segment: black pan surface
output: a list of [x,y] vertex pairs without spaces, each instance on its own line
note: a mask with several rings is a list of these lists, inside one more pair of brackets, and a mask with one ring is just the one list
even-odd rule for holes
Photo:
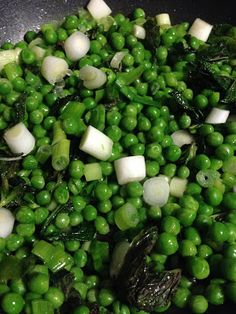
[[[79,7],[85,6],[88,0],[0,0],[0,45],[6,41],[11,41],[15,43],[20,40],[22,40],[24,35],[27,30],[37,30],[41,24],[49,21],[62,19],[67,14],[75,13]],[[235,0],[149,0],[106,0],[107,4],[112,8],[113,12],[123,12],[128,14],[136,7],[143,7],[147,13],[152,16],[164,12],[168,12],[171,17],[172,23],[176,23],[184,21],[193,21],[195,17],[200,17],[211,23],[230,23],[236,25],[236,13],[235,15],[236,4]],[[236,304],[227,303],[222,306],[216,307],[210,307],[208,313],[221,314],[236,314]],[[179,314],[190,313],[187,311],[180,310],[173,313]]]

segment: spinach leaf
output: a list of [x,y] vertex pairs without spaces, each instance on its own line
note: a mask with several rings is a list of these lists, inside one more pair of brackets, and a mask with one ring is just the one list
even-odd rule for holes
[[57,287],[63,292],[65,299],[65,300],[61,308],[57,310],[56,314],[63,314],[72,313],[76,307],[80,306],[82,303],[81,297],[78,291],[73,288],[75,281],[74,275],[68,271],[62,270],[52,275],[52,280],[53,284]]
[[161,40],[160,32],[160,28],[154,20],[153,18],[149,18],[144,25],[146,31],[145,44],[146,48],[152,51],[154,51],[159,47]]
[[40,233],[42,235],[40,236],[45,236],[45,231],[46,233],[47,228],[60,212],[65,211],[65,212],[69,212],[73,211],[73,206],[71,202],[65,203],[67,204],[57,206],[48,217],[44,223]]
[[[193,107],[188,103],[187,99],[185,99],[181,93],[177,91],[174,91],[169,94],[172,96],[172,106],[173,111],[177,113],[180,112],[182,113],[182,110],[186,112],[191,118],[193,122],[195,122],[199,124],[203,122],[203,112],[199,109]],[[173,106],[174,104],[174,108]]]
[[26,112],[26,107],[25,103],[27,96],[24,92],[17,100],[17,102],[13,105],[14,109],[14,115],[13,120],[14,124],[16,124],[20,122],[23,122],[25,118]]
[[55,232],[49,235],[45,236],[45,238],[49,241],[61,241],[59,240],[66,241],[72,240],[83,241],[90,241],[94,238],[95,232],[95,228],[93,224],[85,223],[83,223],[78,226],[79,227],[69,229],[68,231],[60,232]]
[[226,92],[225,95],[224,99],[223,99],[220,101],[227,104],[230,103],[236,103],[236,79],[232,81],[232,83]]
[[149,312],[154,311],[157,307],[166,305],[170,300],[177,287],[181,277],[181,272],[179,269],[163,271],[164,272],[157,273],[152,270],[146,262],[146,257],[151,251],[156,243],[158,232],[156,227],[151,227],[151,228],[144,230],[134,238],[124,260],[119,273],[115,281],[115,285],[117,288],[117,292],[123,300],[128,302],[131,305],[136,307],[140,310],[144,310]]
[[80,99],[79,95],[68,95],[68,96],[60,98],[58,98],[51,108],[50,110],[50,114],[55,116],[59,115],[61,109],[70,101],[79,101]]

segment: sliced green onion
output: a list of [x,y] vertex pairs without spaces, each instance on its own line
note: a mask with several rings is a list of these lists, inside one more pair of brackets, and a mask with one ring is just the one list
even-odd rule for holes
[[83,84],[86,88],[91,89],[95,89],[99,88],[103,85],[104,85],[107,80],[107,77],[105,73],[101,70],[95,67],[88,65],[86,65],[80,70],[79,75],[80,79],[83,80]]
[[36,156],[35,156],[37,160],[40,164],[45,164],[45,163],[51,155],[52,153],[52,147],[49,145],[43,145],[39,147],[36,153]]
[[162,207],[163,206],[167,203],[169,195],[170,189],[169,185],[165,178],[161,176],[157,176],[159,177],[154,177],[149,179],[144,182],[143,186],[144,190],[143,195],[144,201],[148,204],[152,206],[158,206]]
[[168,13],[162,13],[157,15],[156,14],[156,19],[157,25],[167,28],[171,26],[171,24],[170,17]]
[[213,108],[206,118],[205,122],[211,124],[218,124],[225,123],[227,120],[229,116],[230,112],[229,110],[220,109],[218,108]]
[[84,175],[87,182],[90,181],[98,180],[102,179],[102,172],[101,167],[99,163],[89,163],[84,165]]
[[101,0],[90,0],[87,6],[87,8],[89,12],[92,16],[94,19],[98,20],[102,18],[107,17],[112,11],[108,5],[107,5],[105,1]]
[[224,161],[222,168],[223,172],[227,172],[232,174],[235,175],[236,175],[236,156],[231,156],[233,157],[230,157]]
[[53,128],[53,138],[52,145],[53,145],[60,141],[64,139],[66,139],[66,135],[63,129],[62,130],[62,125],[60,121],[56,121],[55,123],[54,121]]
[[119,69],[120,65],[122,61],[122,60],[127,53],[128,52],[122,51],[118,52],[116,52],[112,59],[110,63],[110,66],[113,68]]
[[90,48],[90,40],[87,35],[86,35],[79,31],[75,31],[77,32],[72,33],[66,40],[64,44],[64,50],[65,48],[66,55],[70,60],[74,61],[78,61],[78,60],[86,55]]
[[112,153],[113,141],[107,136],[103,133],[97,129],[90,125],[87,129],[82,138],[80,144],[80,148],[81,150],[98,159],[101,160],[105,161],[106,160],[110,157]]
[[205,188],[212,187],[217,179],[219,179],[220,175],[221,174],[217,171],[212,169],[208,169],[204,170],[200,170],[196,175],[196,179],[199,185],[200,185]]
[[176,177],[173,177],[170,182],[170,195],[175,196],[173,197],[178,197],[178,198],[182,197],[186,189],[187,183],[188,181],[185,179],[180,178]]
[[202,41],[205,42],[207,41],[210,34],[212,30],[213,26],[213,25],[210,24],[199,18],[196,18],[189,30],[188,33],[192,36],[193,36]]
[[41,73],[44,78],[51,84],[54,84],[63,80],[64,76],[66,76],[68,71],[68,65],[66,61],[64,59],[53,56],[48,56],[44,58],[44,59],[41,66]]
[[35,144],[35,139],[34,137],[22,122],[21,122],[9,129],[4,133],[4,138],[12,153],[17,154],[21,154],[26,155],[30,153],[34,148]]
[[139,217],[137,209],[131,204],[130,203],[126,203],[118,209],[116,211],[114,216],[115,222],[118,228],[123,231],[128,229],[136,227],[139,222]]
[[136,181],[140,181],[144,179],[146,175],[146,167],[145,160],[143,156],[127,156],[129,157],[124,157],[117,160],[115,160],[114,164],[117,180],[120,185],[126,184],[130,182]]
[[53,145],[52,150],[52,167],[57,171],[61,171],[65,169],[69,164],[70,159],[69,155],[70,151],[70,140],[66,139],[62,139],[62,140]]
[[49,301],[41,299],[36,299],[31,302],[32,306],[32,314],[53,314],[54,312],[52,305]]
[[43,240],[39,240],[35,245],[32,251],[32,253],[41,259],[48,267],[52,272],[56,272],[65,267],[69,265],[69,259],[70,255],[65,252],[62,247],[52,245],[47,242]]

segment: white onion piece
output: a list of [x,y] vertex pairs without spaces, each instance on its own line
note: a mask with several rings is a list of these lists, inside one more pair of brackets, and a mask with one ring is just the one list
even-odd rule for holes
[[119,242],[115,247],[112,254],[112,258],[110,266],[110,276],[113,277],[117,276],[119,272],[124,261],[125,256],[127,252],[130,247],[130,243],[125,241],[121,242]]
[[146,175],[146,171],[145,160],[143,156],[131,156],[127,157],[124,157],[119,159],[114,162],[114,165],[118,183],[121,185],[127,184],[127,183],[135,181],[140,181],[144,179]]
[[170,182],[170,194],[175,197],[179,197],[178,198],[182,197],[186,189],[187,183],[188,181],[186,179],[182,179],[177,177],[173,177]]
[[4,134],[4,139],[12,152],[12,153],[16,154],[20,154],[23,153],[23,155],[27,155],[28,154],[34,149],[35,143],[35,139],[34,137],[29,131],[23,123],[19,123],[7,130]]
[[233,188],[233,192],[235,192],[236,194],[236,184]]
[[53,56],[48,56],[44,58],[44,59],[41,66],[41,73],[44,78],[51,84],[54,84],[62,80],[66,74],[68,70],[68,65],[66,61],[64,59]]
[[206,42],[207,41],[210,34],[212,30],[213,26],[213,25],[210,24],[199,18],[196,18],[189,30],[188,33],[189,34],[204,42]]
[[19,57],[21,50],[20,48],[16,48],[14,49],[4,50],[0,51],[0,72],[3,69],[6,64],[13,62],[19,63]]
[[231,111],[217,108],[213,108],[207,117],[205,121],[206,123],[213,124],[218,124],[225,123],[227,120],[229,116],[230,112]]
[[9,210],[4,208],[0,208],[0,238],[7,238],[12,232],[14,224],[15,219],[13,215]]
[[103,133],[97,129],[90,125],[82,137],[80,144],[80,148],[81,150],[98,159],[101,160],[105,161],[106,160],[111,156],[112,152],[113,141],[107,136]]
[[144,201],[148,204],[152,206],[157,206],[161,207],[165,205],[167,203],[169,196],[169,192],[170,190],[169,185],[165,178],[161,177],[157,176],[159,177],[154,177],[149,179],[145,181],[143,185],[144,191],[143,195]]
[[90,13],[94,19],[98,20],[102,18],[107,17],[112,11],[109,6],[104,2],[106,1],[100,0],[90,0],[90,1],[87,6],[87,8]]
[[127,53],[123,51],[119,51],[121,52],[116,52],[112,59],[110,63],[110,65],[112,68],[119,69],[121,63],[124,57]]
[[38,37],[36,38],[29,43],[28,48],[32,49],[35,45],[36,46],[40,45],[44,43],[43,39],[40,37]]
[[88,89],[95,89],[100,87],[106,83],[107,77],[105,73],[99,69],[95,67],[89,65],[85,65],[80,71],[79,74],[79,78],[83,80],[83,85]]
[[66,40],[64,44],[64,49],[68,58],[73,61],[78,61],[78,60],[86,55],[90,48],[90,41],[88,37],[88,36],[79,31],[75,31],[77,32],[72,33]]
[[137,38],[141,39],[145,39],[146,35],[146,31],[145,28],[139,25],[134,25],[133,30],[133,35]]
[[159,26],[166,25],[170,26],[171,24],[170,17],[168,13],[163,13],[156,15],[156,19],[157,23]]
[[31,49],[35,55],[37,60],[42,60],[45,55],[46,51],[46,50],[42,48],[37,46],[33,46]]
[[187,131],[185,130],[176,130],[171,136],[172,140],[173,138],[173,143],[178,146],[181,147],[184,145],[186,145],[191,144],[194,140],[193,136]]

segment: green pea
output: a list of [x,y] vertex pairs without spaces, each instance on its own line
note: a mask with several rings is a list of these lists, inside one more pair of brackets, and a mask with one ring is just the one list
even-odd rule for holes
[[64,301],[64,295],[62,291],[59,288],[55,287],[49,287],[48,291],[46,292],[44,296],[46,300],[48,300],[52,305],[54,309],[56,309],[60,308]]
[[179,247],[176,236],[170,233],[164,232],[160,234],[157,243],[157,248],[159,253],[166,255],[171,255],[175,253],[178,249]]
[[6,312],[4,313],[15,314],[20,314],[23,309],[25,303],[23,298],[20,294],[12,292],[7,292],[3,297],[1,303],[2,309]]
[[207,311],[208,307],[208,303],[206,299],[203,295],[192,295],[189,300],[189,304],[190,310],[194,313],[198,314],[205,313]]
[[83,213],[83,215],[84,219],[88,221],[92,221],[96,219],[97,217],[97,210],[94,206],[90,205],[88,205],[84,208]]

